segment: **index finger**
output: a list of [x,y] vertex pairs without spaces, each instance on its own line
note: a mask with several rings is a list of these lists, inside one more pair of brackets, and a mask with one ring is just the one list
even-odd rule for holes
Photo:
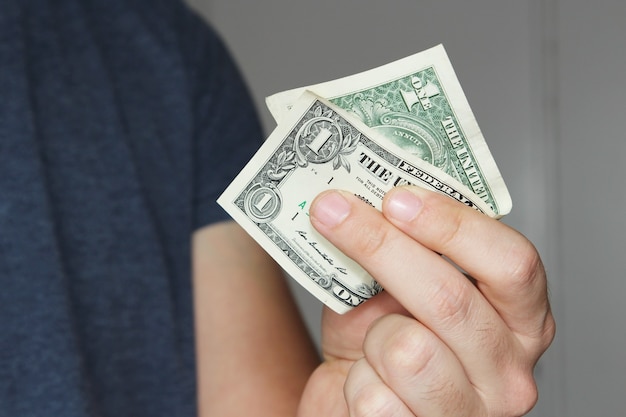
[[474,278],[477,286],[514,332],[534,338],[542,336],[552,319],[550,313],[545,272],[540,256],[532,243],[521,234],[503,223],[490,218],[447,197],[413,186],[390,189],[383,202],[383,215],[397,227],[423,245],[446,256]]

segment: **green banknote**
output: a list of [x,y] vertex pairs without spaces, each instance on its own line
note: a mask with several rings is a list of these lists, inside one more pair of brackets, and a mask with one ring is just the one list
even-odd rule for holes
[[488,204],[471,189],[453,178],[445,172],[388,141],[383,131],[371,128],[339,107],[309,92],[305,92],[291,104],[291,109],[263,145],[219,198],[218,202],[281,266],[286,272],[320,300],[338,313],[343,313],[360,304],[379,292],[381,288],[365,270],[331,244],[311,226],[308,216],[309,205],[319,193],[330,188],[348,190],[376,208],[381,209],[383,197],[388,190],[398,185],[413,184],[440,192],[478,211],[494,216]]
[[290,90],[270,96],[266,100],[269,109],[279,124],[287,117],[294,103],[304,90],[309,90],[344,110],[353,118],[358,120],[377,132],[377,136],[447,173],[450,177],[463,184],[488,205],[498,218],[510,213],[512,205],[510,195],[471,110],[443,46],[439,46],[369,71],[325,83]]

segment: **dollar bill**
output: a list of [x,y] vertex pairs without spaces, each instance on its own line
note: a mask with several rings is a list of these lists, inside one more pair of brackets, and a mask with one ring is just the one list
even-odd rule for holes
[[376,281],[358,264],[338,250],[311,226],[308,216],[309,204],[321,192],[331,187],[351,191],[365,202],[379,209],[386,192],[394,186],[412,184],[435,190],[488,215],[495,216],[490,206],[470,188],[456,180],[444,171],[405,151],[400,147],[386,140],[384,134],[351,116],[344,110],[306,90],[299,98],[290,104],[291,108],[259,150],[219,198],[218,202],[282,267],[286,272],[320,300],[338,313],[343,313],[369,299],[381,290]]
[[443,46],[438,46],[383,66],[358,74],[320,84],[289,90],[266,98],[268,108],[279,124],[287,117],[292,106],[304,90],[309,90],[348,112],[351,117],[359,120],[378,132],[380,137],[442,170],[469,188],[487,204],[498,218],[508,214],[512,206],[510,195],[468,103]]

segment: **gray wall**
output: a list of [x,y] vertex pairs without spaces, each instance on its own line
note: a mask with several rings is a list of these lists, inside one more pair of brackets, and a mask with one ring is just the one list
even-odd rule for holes
[[[558,328],[556,340],[536,370],[542,395],[532,416],[626,416],[626,303],[622,301],[626,293],[626,222],[624,218],[626,169],[622,159],[626,152],[626,51],[626,4],[623,0],[571,1],[543,0],[461,0],[425,2],[414,0],[297,2],[293,0],[189,0],[218,29],[229,44],[250,85],[268,132],[275,126],[262,101],[265,96],[289,88],[325,81],[375,67],[443,42],[480,125],[512,194],[515,209],[505,220],[535,241],[547,266]],[[320,304],[305,292],[293,286],[312,331],[318,337]]]

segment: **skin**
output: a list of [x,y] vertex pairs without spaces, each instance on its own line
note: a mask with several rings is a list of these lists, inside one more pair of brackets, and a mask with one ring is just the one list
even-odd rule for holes
[[[384,199],[382,214],[348,193],[331,191],[321,194],[310,207],[311,222],[318,231],[349,256],[356,260],[385,288],[385,292],[342,317],[325,309],[323,320],[323,362],[308,382],[299,411],[299,416],[455,416],[521,416],[536,404],[537,390],[532,370],[554,337],[555,325],[549,306],[545,271],[536,249],[526,238],[503,223],[489,218],[446,197],[414,187],[401,187],[390,191]],[[458,267],[473,278],[468,278]]]
[[346,192],[327,191],[316,198],[310,210],[311,222],[318,231],[367,270],[386,290],[361,306],[342,316],[325,308],[322,321],[323,359],[320,363],[278,267],[237,225],[229,222],[208,227],[194,234],[193,249],[200,416],[239,416],[253,413],[257,416],[344,417],[522,416],[535,404],[538,395],[532,369],[553,338],[555,329],[548,301],[546,279],[541,260],[532,244],[515,230],[440,195],[412,187],[392,189],[384,199],[382,214]]
[[236,223],[228,222],[205,227],[194,234],[192,249],[198,385],[199,416],[239,417],[245,415],[276,417],[294,415],[306,381],[319,362],[319,357],[301,319],[280,269],[256,243]]

